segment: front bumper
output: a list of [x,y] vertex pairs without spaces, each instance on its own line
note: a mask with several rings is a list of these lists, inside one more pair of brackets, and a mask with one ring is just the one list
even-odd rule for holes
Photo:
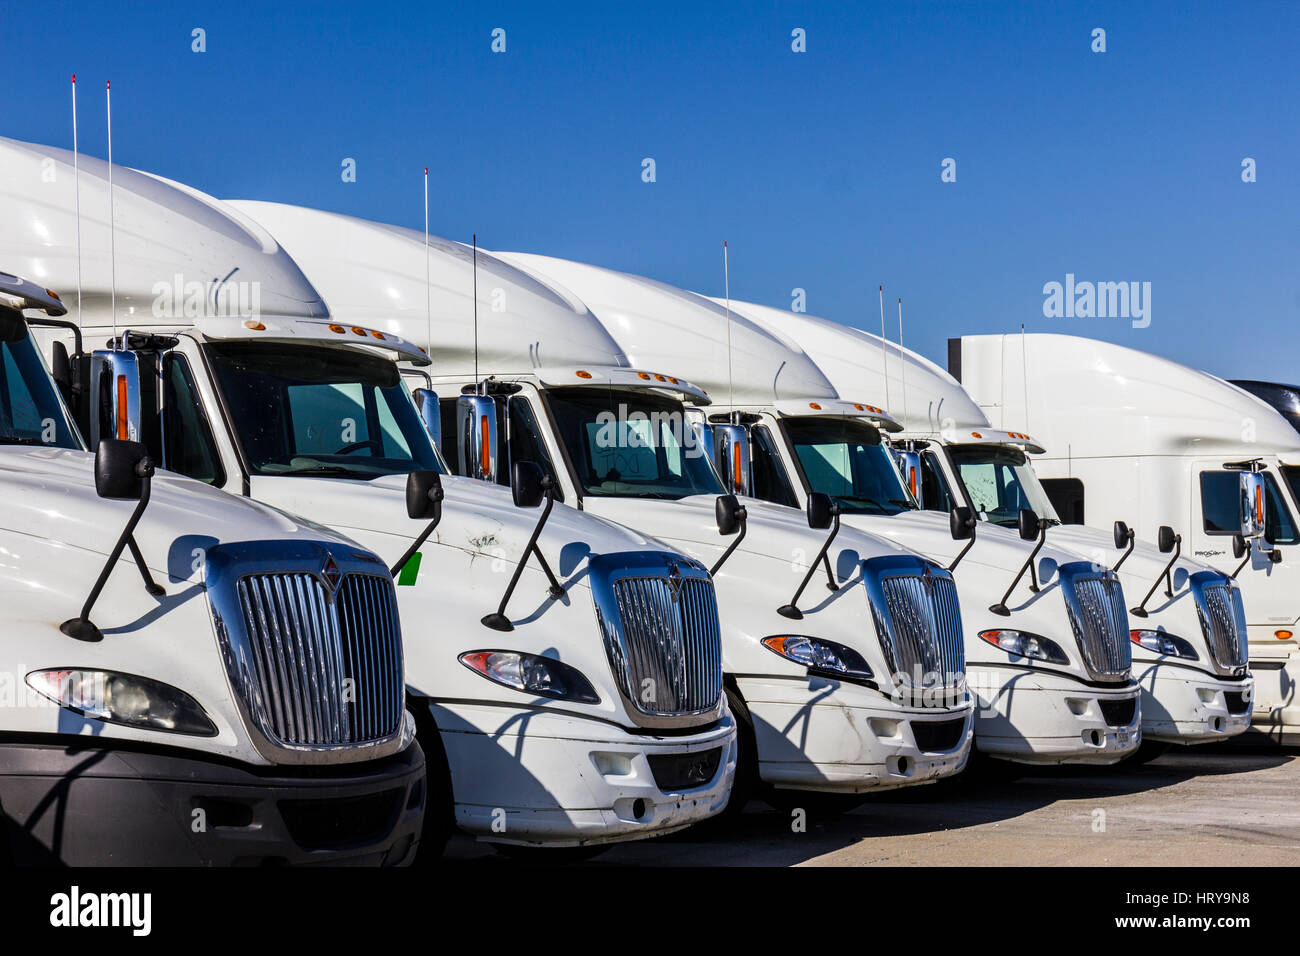
[[1243,733],[1250,724],[1254,683],[1252,677],[1236,680],[1218,679],[1186,668],[1159,662],[1134,660],[1134,675],[1142,689],[1141,704],[1143,738],[1188,745],[1222,740]]
[[729,714],[706,730],[686,736],[636,735],[614,725],[553,711],[463,703],[430,702],[430,711],[439,728],[451,775],[457,826],[484,841],[537,846],[578,846],[639,839],[666,834],[715,815],[725,808],[734,777],[737,751],[734,721]]
[[993,668],[968,663],[967,676],[976,695],[975,745],[982,753],[1023,764],[1115,764],[1137,749],[1142,735],[1140,688],[1133,682],[1113,688],[1099,688],[1047,672],[1025,668]]
[[753,720],[760,779],[778,788],[850,793],[917,785],[953,775],[963,769],[969,756],[972,733],[972,703],[950,707],[903,707],[870,688],[818,678],[786,679],[741,676],[736,682]]
[[1272,630],[1251,626],[1249,630],[1251,641],[1249,648],[1249,668],[1255,682],[1251,727],[1252,732],[1266,735],[1275,742],[1290,745],[1300,744],[1300,649],[1292,642],[1282,642],[1273,637]]
[[425,806],[424,755],[416,743],[384,760],[287,773],[284,768],[258,768],[215,762],[178,751],[133,751],[79,738],[72,744],[57,741],[0,745],[0,808],[15,863],[37,865],[179,866],[302,865],[405,865],[414,858]]

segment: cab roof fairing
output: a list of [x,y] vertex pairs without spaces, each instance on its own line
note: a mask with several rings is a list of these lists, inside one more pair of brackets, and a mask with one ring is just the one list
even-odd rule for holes
[[[1221,456],[1226,460],[1276,455],[1292,460],[1300,459],[1300,436],[1275,409],[1246,391],[1208,373],[1136,349],[1083,337],[1049,333],[964,336],[961,341],[963,379],[968,391],[995,420],[1024,424],[1056,455],[1078,458],[1133,456]],[[1022,360],[1022,343],[1029,355],[1028,365]]]
[[[709,393],[715,405],[769,405],[788,398],[837,398],[836,392],[815,364],[795,346],[733,312],[729,320],[724,308],[701,296],[651,279],[573,261],[525,253],[499,252],[501,258],[581,298],[635,367],[656,369],[689,380]],[[728,355],[728,333],[732,348]]]
[[226,317],[207,317],[194,320],[194,330],[207,340],[226,341],[234,340],[304,344],[321,344],[325,346],[355,348],[383,354],[394,361],[407,362],[417,366],[427,366],[432,363],[423,349],[390,332],[324,320],[284,316],[261,316],[248,320]]
[[427,248],[421,231],[293,205],[232,199],[229,204],[251,218],[283,244],[323,296],[335,321],[368,325],[429,347],[437,375],[490,374],[501,376],[532,373],[539,367],[627,366],[627,358],[579,299],[534,278],[481,247],[477,252],[478,354],[475,362],[473,250],[469,246],[430,234]]
[[908,431],[920,436],[947,437],[952,431],[978,431],[992,427],[980,408],[953,377],[921,355],[868,332],[808,313],[796,313],[759,304],[733,300],[730,307],[762,327],[791,338],[817,365],[841,397],[865,396],[875,406],[890,401],[883,407]]
[[[291,258],[265,232],[254,229],[234,211],[209,195],[154,175],[114,164],[112,171],[112,229],[109,222],[108,163],[82,152],[77,156],[78,174],[75,178],[71,151],[0,138],[0,191],[7,213],[0,225],[0,260],[7,268],[54,289],[76,290],[78,284],[78,189],[80,194],[80,311],[84,320],[88,312],[109,322],[108,309],[115,295],[118,323],[140,327],[177,322],[180,304],[174,302],[179,275],[181,295],[189,299],[196,289],[204,302],[219,291],[237,302],[240,289],[246,301],[256,295],[260,311],[275,314],[324,317],[327,313],[323,302]],[[158,308],[161,293],[175,306],[170,310]],[[74,315],[78,312],[75,298],[67,302]],[[55,178],[47,181],[51,162]]]

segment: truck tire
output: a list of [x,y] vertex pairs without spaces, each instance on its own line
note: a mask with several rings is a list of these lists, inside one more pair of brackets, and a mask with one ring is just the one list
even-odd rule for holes
[[413,866],[425,866],[435,864],[440,860],[447,842],[455,829],[454,800],[453,788],[448,762],[439,731],[425,698],[408,697],[407,706],[415,718],[418,741],[425,754],[426,766],[426,807],[417,854]]
[[730,825],[739,820],[747,804],[758,795],[759,785],[757,752],[752,717],[744,700],[735,684],[729,680],[725,686],[727,704],[737,728],[737,751],[736,768],[733,785],[726,808],[713,819],[719,825]]

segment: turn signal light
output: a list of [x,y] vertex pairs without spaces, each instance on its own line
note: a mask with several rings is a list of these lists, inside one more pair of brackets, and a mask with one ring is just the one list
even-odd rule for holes
[[1280,629],[1275,631],[1275,637],[1279,640],[1290,640],[1293,636],[1293,632],[1285,629]]

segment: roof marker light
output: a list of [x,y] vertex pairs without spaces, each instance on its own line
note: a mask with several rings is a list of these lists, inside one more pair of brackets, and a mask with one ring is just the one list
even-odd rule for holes
[[575,373],[577,377],[584,379],[591,379],[593,375],[589,372],[584,370],[579,370]]
[[645,380],[650,380],[650,375],[646,372],[638,372],[637,374],[640,379]]
[[662,382],[666,382],[667,380],[665,376],[661,374],[656,373],[654,377],[658,381]]
[[822,406],[815,402],[810,402],[809,407],[814,410],[821,410]]
[[335,324],[330,324],[328,327],[330,331],[335,333],[342,334],[346,331],[342,326]]
[[249,330],[260,331],[265,330],[266,326],[262,322],[252,319],[243,321],[243,326]]
[[374,338],[381,340],[385,340],[385,336],[382,332],[371,330],[370,335]]
[[356,335],[364,337],[367,335],[367,331],[363,328],[354,326],[350,329]]
[[982,439],[983,435],[978,432],[971,432],[971,437],[978,439]]

